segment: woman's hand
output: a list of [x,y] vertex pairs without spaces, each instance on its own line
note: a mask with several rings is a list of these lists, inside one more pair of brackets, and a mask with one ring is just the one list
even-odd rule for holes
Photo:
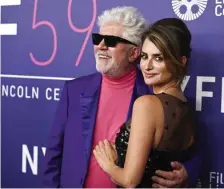
[[93,151],[95,157],[100,166],[105,172],[109,174],[111,169],[116,166],[117,157],[117,153],[116,150],[115,145],[108,141],[109,140],[103,140],[105,141],[100,141],[98,145],[97,145]]

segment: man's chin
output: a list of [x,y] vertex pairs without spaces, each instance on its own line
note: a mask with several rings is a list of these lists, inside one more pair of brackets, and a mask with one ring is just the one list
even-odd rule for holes
[[97,69],[98,73],[99,72],[103,75],[109,77],[116,77],[116,74],[115,74],[109,70]]
[[97,68],[96,66],[96,70],[102,74],[105,75],[109,74],[109,71],[105,69]]
[[110,70],[104,67],[97,65],[96,66],[96,70],[101,73],[104,74],[106,74],[110,72]]

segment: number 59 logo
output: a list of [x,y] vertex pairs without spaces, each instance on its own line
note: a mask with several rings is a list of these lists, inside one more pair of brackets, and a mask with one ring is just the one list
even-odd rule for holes
[[[35,30],[43,26],[48,27],[51,31],[53,39],[53,47],[51,55],[50,55],[48,60],[44,61],[41,61],[36,58],[35,57],[31,51],[29,54],[31,59],[34,64],[41,66],[46,66],[53,62],[57,52],[58,39],[57,38],[57,32],[55,26],[50,22],[46,20],[37,21],[37,16],[38,0],[34,0],[34,9],[32,25],[32,29]],[[92,19],[89,25],[85,28],[80,29],[80,28],[75,27],[75,26],[72,21],[71,14],[72,4],[72,0],[69,0],[68,5],[67,11],[68,23],[70,27],[74,32],[81,33],[86,33],[86,36],[84,40],[78,56],[76,61],[75,65],[78,66],[83,55],[85,49],[93,27],[96,19],[96,0],[92,0],[93,4],[93,14]]]
[[[52,34],[53,48],[51,54],[50,54],[48,59],[44,61],[39,60],[35,56],[33,52],[30,52],[29,55],[33,63],[39,66],[46,66],[52,63],[57,53],[58,41],[57,32],[56,28],[52,22],[45,20],[38,20],[37,18],[38,0],[34,0],[34,6],[32,24],[32,30],[36,30],[41,27],[49,28],[47,32],[51,32]],[[82,57],[93,28],[96,18],[97,11],[96,9],[97,5],[96,4],[96,0],[92,0],[93,6],[93,12],[92,19],[89,25],[85,28],[78,28],[74,25],[71,17],[72,9],[72,0],[68,1],[67,13],[68,23],[70,27],[74,32],[81,33],[86,33],[86,36],[84,40],[77,58],[75,65],[78,66]],[[1,24],[1,21],[0,23],[0,35],[17,35],[17,24],[13,23],[7,24]],[[0,0],[0,13],[1,11],[1,7],[4,6],[10,6],[19,5],[21,4],[21,0]]]

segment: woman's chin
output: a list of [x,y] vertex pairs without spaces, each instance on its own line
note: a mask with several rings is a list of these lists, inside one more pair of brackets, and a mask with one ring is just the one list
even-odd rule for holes
[[155,85],[157,83],[153,81],[148,79],[144,79],[144,80],[146,84],[147,85],[152,86],[150,85]]

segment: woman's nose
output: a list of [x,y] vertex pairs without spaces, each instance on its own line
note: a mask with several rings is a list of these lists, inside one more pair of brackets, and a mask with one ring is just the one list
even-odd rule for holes
[[148,71],[153,69],[153,65],[152,60],[150,60],[146,63],[145,68],[145,70]]

